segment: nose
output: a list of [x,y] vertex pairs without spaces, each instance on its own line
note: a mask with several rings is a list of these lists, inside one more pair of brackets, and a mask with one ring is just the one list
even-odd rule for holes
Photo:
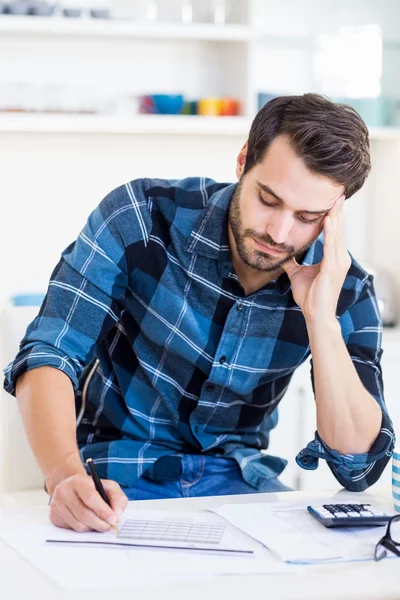
[[276,244],[284,244],[287,242],[292,226],[292,215],[283,211],[280,211],[279,214],[274,215],[274,216],[267,228],[267,232]]

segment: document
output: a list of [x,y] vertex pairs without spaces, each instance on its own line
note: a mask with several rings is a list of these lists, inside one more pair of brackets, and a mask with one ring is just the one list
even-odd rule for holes
[[224,518],[229,522],[261,543],[280,559],[289,563],[299,564],[346,561],[374,560],[375,545],[384,533],[386,527],[367,527],[327,529],[310,515],[304,504],[257,504],[229,504],[223,505],[211,510]]
[[[105,534],[94,533],[82,544],[82,534],[57,528],[48,522],[48,509],[44,507],[33,509],[4,509],[0,524],[0,537],[36,568],[63,588],[75,590],[123,586],[160,586],[177,581],[201,579],[220,575],[273,574],[283,573],[295,577],[303,569],[281,562],[258,542],[229,524],[220,516],[206,511],[198,512],[156,511],[138,510],[129,504],[119,530],[124,531],[123,524],[129,522],[129,527],[142,527],[145,521],[157,527],[147,546],[143,536],[141,545],[127,530],[126,543],[115,544],[116,534],[112,531]],[[207,526],[209,546],[215,546],[215,542],[210,543],[210,530],[215,539],[219,537],[218,543],[221,548],[245,550],[245,552],[218,552],[178,548],[173,544],[182,544],[183,530],[180,524],[184,524],[186,535],[186,544],[204,544],[196,530],[191,532],[197,541],[189,542],[187,531],[189,523],[201,524],[202,536]],[[162,528],[166,528],[166,523],[178,524],[178,532],[170,530],[171,541],[165,533],[161,534]],[[105,543],[97,543],[102,537]]]
[[79,533],[66,529],[54,528],[46,540],[46,544],[58,544],[88,546],[136,547],[204,552],[250,555],[255,554],[249,538],[240,537],[234,527],[220,520],[216,521],[210,514],[179,515],[157,511],[141,511],[134,515],[124,518],[118,525],[119,532],[117,535],[112,529],[105,533],[91,532]]

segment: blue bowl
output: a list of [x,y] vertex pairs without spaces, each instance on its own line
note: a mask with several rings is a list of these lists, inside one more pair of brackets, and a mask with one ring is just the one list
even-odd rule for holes
[[180,114],[183,108],[184,104],[184,99],[183,95],[179,94],[174,95],[170,94],[153,94],[149,96],[153,101],[156,114]]

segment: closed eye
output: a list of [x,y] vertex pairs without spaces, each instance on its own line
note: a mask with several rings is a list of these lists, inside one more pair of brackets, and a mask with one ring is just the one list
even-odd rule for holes
[[318,222],[324,215],[318,216],[317,218],[311,219],[307,219],[300,215],[298,215],[297,218],[302,222],[308,224],[312,224]]
[[263,204],[270,207],[277,207],[280,205],[276,203],[273,203],[267,202],[260,194],[259,198],[262,204]]
[[[311,219],[307,219],[301,215],[297,215],[297,219],[301,222],[307,224],[313,224],[319,221],[323,217],[326,215],[320,215],[315,218]],[[259,198],[260,202],[264,205],[272,208],[276,208],[280,206],[278,203],[271,203],[265,200],[260,193]]]

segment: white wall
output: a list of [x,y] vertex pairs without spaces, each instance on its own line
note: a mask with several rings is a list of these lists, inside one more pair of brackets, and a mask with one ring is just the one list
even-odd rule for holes
[[0,258],[1,262],[0,299],[15,293],[43,291],[62,250],[74,240],[85,223],[89,213],[112,188],[137,177],[177,178],[200,175],[228,181],[234,181],[236,156],[245,140],[242,136],[198,136],[71,134],[4,134],[0,135],[0,200],[1,204],[0,233]]
[[370,183],[370,192],[372,201],[369,207],[368,220],[370,232],[368,242],[369,251],[371,258],[376,265],[385,268],[392,276],[397,292],[398,308],[397,312],[400,318],[400,260],[399,256],[400,198],[400,137],[392,140],[378,141],[374,143],[372,156],[375,171]]

